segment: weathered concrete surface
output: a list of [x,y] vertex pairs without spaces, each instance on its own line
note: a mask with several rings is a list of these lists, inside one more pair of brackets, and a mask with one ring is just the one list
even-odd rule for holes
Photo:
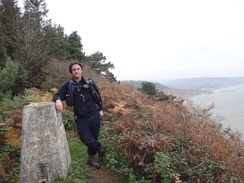
[[42,102],[40,103],[33,103],[24,107],[22,125],[22,136],[21,159],[21,164],[20,175],[21,183],[34,183],[38,182],[43,183],[47,183],[52,182],[55,178],[65,179],[68,173],[68,169],[71,162],[70,154],[69,150],[61,113],[55,109],[55,104],[52,102]]

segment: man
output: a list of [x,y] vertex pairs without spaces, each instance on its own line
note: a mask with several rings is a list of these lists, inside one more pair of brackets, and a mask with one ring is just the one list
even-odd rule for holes
[[[98,138],[100,126],[100,120],[103,116],[103,108],[102,103],[101,96],[95,84],[91,80],[91,84],[87,84],[86,79],[81,76],[83,68],[81,64],[77,62],[72,62],[69,67],[69,70],[72,75],[72,79],[75,86],[72,93],[73,96],[75,120],[77,128],[78,133],[81,141],[87,146],[88,150],[88,159],[87,163],[92,166],[96,168],[100,168],[100,162],[104,159],[105,150],[103,146],[99,143]],[[63,110],[63,105],[61,101],[68,99],[68,93],[70,85],[70,82],[66,82],[66,83],[62,85],[58,92],[54,95],[53,100],[55,103],[56,109],[62,112]],[[90,85],[96,90],[100,97],[99,101],[95,101],[90,91]],[[98,152],[99,158],[98,156],[98,161],[95,160],[95,156]]]

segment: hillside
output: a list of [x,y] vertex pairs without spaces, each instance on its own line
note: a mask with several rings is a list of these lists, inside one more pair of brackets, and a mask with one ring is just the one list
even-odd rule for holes
[[[140,81],[128,80],[124,80],[122,81],[121,82],[121,83],[127,86],[129,86],[133,88],[133,89],[137,89],[142,87],[141,84],[143,82],[147,82],[145,81]],[[164,85],[160,84],[162,83],[157,82],[153,82],[151,83],[155,84],[156,88],[157,89],[161,91],[167,89],[168,89],[168,87]]]
[[244,153],[244,147],[241,141],[240,134],[229,131],[224,131],[217,123],[216,119],[212,119],[210,110],[213,108],[202,109],[195,107],[190,103],[185,105],[178,103],[156,102],[151,100],[144,94],[124,85],[100,85],[100,89],[104,100],[105,116],[108,120],[103,122],[105,127],[102,131],[104,144],[109,144],[107,156],[107,165],[117,173],[122,174],[133,182],[147,180],[150,182],[172,182],[176,179],[181,179],[182,181],[195,183],[200,181],[203,182],[230,182],[231,177],[235,177],[238,183],[243,179],[243,171],[244,165],[242,161]]
[[[190,78],[171,80],[158,80],[157,82],[151,81],[153,82],[158,90],[163,92],[169,95],[173,95],[179,98],[188,98],[192,96],[204,93],[211,93],[213,89],[241,84],[244,84],[244,77],[203,77],[201,78]],[[121,83],[131,87],[135,89],[137,89],[141,87],[141,83],[146,81],[135,81],[132,80],[128,81],[121,81]]]
[[[234,182],[243,182],[244,178],[244,166],[243,162],[244,154],[244,145],[240,134],[229,129],[222,129],[217,118],[212,118],[211,111],[211,107],[203,109],[194,106],[190,103],[184,104],[170,101],[160,102],[149,99],[147,95],[122,84],[110,84],[102,82],[98,85],[102,96],[104,105],[104,116],[102,120],[100,135],[100,142],[106,146],[106,155],[103,167],[109,168],[114,174],[116,178],[125,179],[121,182],[146,182],[150,183],[157,182],[179,182],[181,181],[190,183],[209,182],[221,182],[225,183]],[[17,180],[11,182],[18,182],[19,168],[19,152],[20,148],[22,108],[9,113],[10,115],[0,126],[5,127],[0,133],[1,137],[7,139],[1,142],[0,150],[4,158],[0,160],[0,179],[9,180]],[[73,117],[72,108],[65,106],[66,111],[63,116],[64,122],[67,132],[73,162],[69,171],[67,182],[88,182],[89,176],[87,172],[91,173],[95,182],[109,179],[111,183],[116,181],[110,177],[110,170],[92,171],[89,167],[85,167],[87,154],[86,150],[79,140],[78,136],[73,132]],[[52,96],[49,92],[43,93],[35,89],[25,92],[26,96],[21,96],[21,100],[25,99],[27,103],[31,102],[50,101]],[[11,147],[16,140],[19,140],[18,146]],[[6,147],[11,154],[5,154]],[[5,105],[9,105],[8,101]]]
[[[151,83],[155,84],[157,90],[162,91],[166,94],[175,96],[179,98],[187,98],[196,95],[204,93],[208,93],[210,91],[202,90],[198,90],[184,89],[180,89],[167,86],[164,85],[158,82],[153,82]],[[121,81],[121,83],[127,86],[131,87],[136,90],[139,88],[141,88],[141,83],[146,81],[134,81],[132,80],[128,81],[124,80],[126,81]]]
[[202,77],[200,78],[190,78],[180,79],[169,81],[162,81],[162,84],[168,87],[177,89],[190,90],[208,90],[217,88],[224,87],[241,84],[244,84],[244,77]]

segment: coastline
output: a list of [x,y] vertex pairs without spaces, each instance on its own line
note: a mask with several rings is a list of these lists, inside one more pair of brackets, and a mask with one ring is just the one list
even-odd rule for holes
[[[214,104],[215,106],[211,111],[211,112],[213,116],[220,116],[224,118],[219,122],[223,125],[224,128],[230,128],[233,130],[231,131],[236,131],[241,132],[242,135],[244,135],[244,116],[243,110],[244,106],[244,99],[243,95],[244,89],[244,84],[239,84],[237,85],[233,85],[226,87],[219,87],[214,89],[211,94],[207,95],[208,94],[195,95],[188,99],[194,102],[193,103],[203,108],[212,105],[210,104]],[[242,137],[244,140],[244,136]]]
[[166,89],[162,91],[164,92],[164,93],[168,95],[172,95],[178,98],[179,99],[188,99],[194,96],[203,94],[207,94],[211,91],[203,90],[205,91],[201,90],[189,90],[173,89]]
[[[190,90],[174,89],[172,88],[163,90],[164,93],[168,95],[172,95],[175,96],[180,99],[191,99],[193,97],[205,94],[211,94],[220,91],[224,89],[227,89],[231,87],[242,85],[244,85],[243,83],[238,83],[240,84],[230,84],[222,85],[218,87],[212,88],[207,88],[200,90]],[[225,91],[228,92],[230,91]]]

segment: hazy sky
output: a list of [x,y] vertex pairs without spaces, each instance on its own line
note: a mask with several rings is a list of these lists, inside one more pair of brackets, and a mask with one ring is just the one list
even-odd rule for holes
[[118,80],[144,80],[167,79],[185,78],[194,77],[215,77],[244,76],[244,0],[68,0],[46,0],[47,8],[49,11],[48,17],[55,23],[60,25],[65,28],[65,33],[69,34],[73,31],[77,31],[81,37],[84,50],[83,51],[88,55],[98,51],[102,52],[106,57],[108,61],[112,62],[115,66],[113,72]]

